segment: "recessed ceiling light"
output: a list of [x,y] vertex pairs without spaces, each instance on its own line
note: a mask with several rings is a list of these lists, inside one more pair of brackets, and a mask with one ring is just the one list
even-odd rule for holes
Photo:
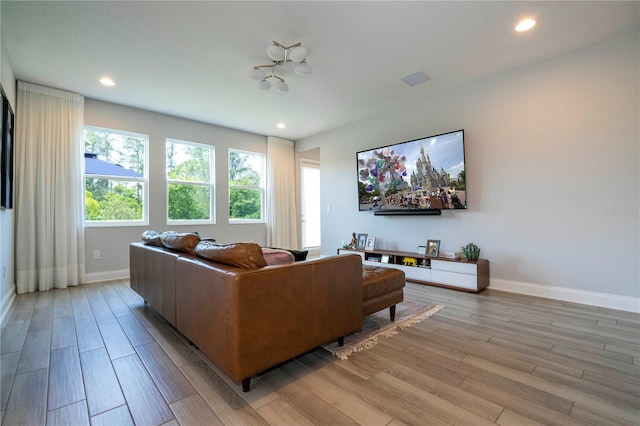
[[281,123],[279,123],[275,126],[279,129],[285,129],[286,127],[285,123],[279,122]]
[[106,86],[115,86],[115,82],[110,78],[108,77],[104,77],[99,80],[99,82],[102,84]]
[[519,32],[523,32],[528,30],[532,28],[536,25],[536,21],[532,19],[528,18],[519,22],[517,26],[516,25],[515,30]]

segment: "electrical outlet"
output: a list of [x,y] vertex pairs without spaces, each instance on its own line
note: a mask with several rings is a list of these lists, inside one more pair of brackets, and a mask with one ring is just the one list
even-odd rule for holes
[[101,258],[101,254],[100,250],[94,250],[93,253],[93,259],[95,260],[99,260]]

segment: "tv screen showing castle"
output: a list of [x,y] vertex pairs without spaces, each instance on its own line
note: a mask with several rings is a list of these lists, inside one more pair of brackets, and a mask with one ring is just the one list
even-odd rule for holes
[[357,153],[359,205],[360,210],[447,209],[467,209],[465,174],[464,141],[464,130],[454,132],[401,143]]

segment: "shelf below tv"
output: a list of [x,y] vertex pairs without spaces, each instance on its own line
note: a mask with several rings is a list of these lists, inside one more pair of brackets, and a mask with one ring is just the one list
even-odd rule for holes
[[[364,251],[365,250],[347,249],[342,248],[337,250],[338,254],[354,253],[362,256],[363,264],[384,267],[389,267],[401,270],[405,273],[406,280],[422,284],[444,287],[471,292],[478,292],[489,285],[489,261],[485,259],[479,259],[475,261],[449,259],[440,257],[430,257],[416,253],[380,249]],[[414,260],[420,266],[423,262],[430,267],[418,266],[408,266],[404,264],[405,257],[411,263],[410,258]],[[384,259],[389,262],[374,261],[373,259]]]
[[441,209],[418,209],[414,210],[408,209],[396,209],[394,210],[375,210],[373,214],[377,216],[382,215],[441,215]]

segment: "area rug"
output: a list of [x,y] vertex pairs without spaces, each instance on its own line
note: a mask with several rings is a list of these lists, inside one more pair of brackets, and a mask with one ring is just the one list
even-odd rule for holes
[[433,315],[445,307],[442,305],[432,305],[415,301],[405,301],[396,306],[396,314],[394,323],[389,320],[389,309],[385,309],[369,316],[365,317],[361,331],[345,337],[343,346],[338,346],[337,341],[322,347],[337,357],[344,360],[348,358],[351,354],[365,350],[373,347],[377,344],[380,337],[387,337],[396,334],[403,329],[408,328],[421,321]]

